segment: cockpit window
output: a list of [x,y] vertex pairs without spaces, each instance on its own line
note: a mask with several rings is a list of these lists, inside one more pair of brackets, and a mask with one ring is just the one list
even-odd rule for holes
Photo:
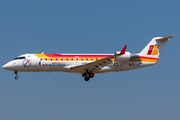
[[14,60],[18,59],[18,57],[17,57],[12,60]]
[[17,57],[12,60],[22,59],[25,59],[25,57]]

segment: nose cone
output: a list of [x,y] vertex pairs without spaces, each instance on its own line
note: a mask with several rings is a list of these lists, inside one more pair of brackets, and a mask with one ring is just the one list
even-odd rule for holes
[[3,69],[10,70],[13,68],[12,62],[10,62],[6,63],[6,64],[2,66]]
[[7,64],[9,63],[6,64],[2,66],[3,69],[7,69],[11,66]]

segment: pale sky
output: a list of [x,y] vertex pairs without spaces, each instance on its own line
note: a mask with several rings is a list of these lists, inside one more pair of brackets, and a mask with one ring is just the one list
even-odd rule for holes
[[134,53],[140,52],[148,43],[154,37],[166,37],[172,35],[179,35],[171,39],[165,46],[157,64],[153,66],[135,70],[120,72],[96,74],[94,78],[87,82],[85,82],[81,75],[69,73],[57,72],[48,73],[44,72],[37,73],[29,72],[20,72],[18,81],[14,79],[15,75],[12,71],[8,71],[0,68],[0,120],[93,120],[180,120],[180,87],[179,70],[180,66],[179,61],[180,57],[179,53],[180,14],[180,0],[153,0],[149,1],[145,0],[137,0],[133,1],[121,0],[116,0],[110,1],[106,0],[86,1],[81,0],[71,1],[62,1],[56,0],[52,1],[44,0],[18,1],[10,0],[0,0],[0,38],[1,42],[0,46],[1,62],[1,66],[8,62],[17,56],[27,53],[39,53],[43,52],[48,53],[113,53],[120,50],[127,44],[127,51]]

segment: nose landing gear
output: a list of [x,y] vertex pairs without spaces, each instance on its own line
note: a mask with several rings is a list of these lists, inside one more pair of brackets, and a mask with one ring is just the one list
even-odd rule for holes
[[14,71],[15,76],[16,74],[15,78],[17,81],[18,77],[18,71]]
[[18,78],[18,76],[15,76],[16,81]]

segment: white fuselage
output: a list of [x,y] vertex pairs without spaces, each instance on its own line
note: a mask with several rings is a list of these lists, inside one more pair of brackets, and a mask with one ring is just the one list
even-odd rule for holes
[[[83,74],[81,73],[83,72],[71,69],[70,68],[72,67],[84,65],[89,63],[94,62],[97,60],[103,59],[105,57],[113,55],[114,54],[61,54],[58,56],[52,57],[54,56],[44,56],[47,54],[43,54],[43,56],[41,54],[25,54],[23,55],[22,55],[4,65],[3,68],[9,70],[13,71],[30,72],[38,72],[43,71],[41,72],[48,71],[46,72],[59,71],[66,72],[79,73]],[[153,60],[143,62],[143,59],[135,60],[129,58],[129,61],[128,59],[112,60],[108,65],[101,68],[95,71],[94,73],[112,72],[117,71],[122,71],[140,68],[155,64],[157,61],[158,60],[152,61]],[[57,54],[52,54],[55,55],[59,55]],[[64,55],[65,56],[60,56],[60,55]],[[92,59],[91,57],[92,55]]]
[[[123,71],[135,69],[144,67],[156,64],[159,59],[160,51],[161,53],[162,49],[169,39],[176,36],[172,35],[174,36],[162,37],[156,37],[152,39],[140,53],[136,54],[131,54],[130,52],[126,52],[127,45],[125,45],[123,49],[120,51],[114,53],[116,54],[43,54],[45,53],[39,54],[25,54],[18,57],[4,65],[3,68],[8,70],[15,71],[16,76],[18,71],[26,72],[38,72],[43,71],[41,72],[48,71],[46,72],[58,71],[76,73],[82,74],[82,78],[83,76],[86,82],[87,81],[91,78],[93,78],[95,73],[113,72],[118,71]],[[14,78],[16,79],[19,77],[17,76]]]

